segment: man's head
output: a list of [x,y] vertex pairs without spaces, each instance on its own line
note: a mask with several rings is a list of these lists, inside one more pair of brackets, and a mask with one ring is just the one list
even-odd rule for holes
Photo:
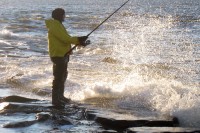
[[53,18],[61,22],[62,23],[63,22],[65,17],[65,13],[64,9],[60,8],[55,8],[57,9],[53,10],[52,14],[52,18]]

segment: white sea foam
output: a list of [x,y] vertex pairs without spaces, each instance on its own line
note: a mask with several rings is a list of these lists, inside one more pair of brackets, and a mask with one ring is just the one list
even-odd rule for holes
[[17,36],[17,35],[6,29],[4,29],[0,31],[0,38],[6,39],[10,39]]
[[200,117],[196,114],[200,114],[200,94],[198,90],[195,86],[190,86],[184,85],[178,81],[166,79],[154,80],[146,82],[142,81],[140,75],[134,76],[134,80],[128,78],[126,82],[120,82],[117,84],[106,83],[101,82],[97,82],[92,85],[87,83],[87,86],[79,86],[66,88],[65,95],[75,100],[81,100],[94,97],[101,97],[114,98],[118,99],[112,104],[116,104],[120,108],[131,110],[136,110],[140,108],[141,112],[146,110],[158,112],[162,114],[175,116],[179,119],[181,126],[185,126],[198,127],[200,123]]

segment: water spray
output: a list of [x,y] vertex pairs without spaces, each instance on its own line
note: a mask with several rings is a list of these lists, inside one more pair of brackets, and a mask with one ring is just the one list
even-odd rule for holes
[[[127,2],[131,0],[128,0],[124,3],[117,9],[111,14],[103,21],[98,25],[88,34],[87,33],[87,37],[88,37],[96,30],[105,22],[113,15],[127,3],[129,3]],[[66,54],[68,54],[72,52],[72,50],[73,50],[79,45],[76,45],[70,49]],[[85,41],[85,46],[90,44],[90,41],[88,40]]]

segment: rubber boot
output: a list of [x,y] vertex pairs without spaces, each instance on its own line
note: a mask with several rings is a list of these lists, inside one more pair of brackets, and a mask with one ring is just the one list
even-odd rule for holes
[[56,82],[55,84],[55,79],[53,82],[53,86],[52,89],[53,87],[52,92],[52,104],[56,107],[60,108],[61,106],[61,108],[65,105],[64,102],[61,101],[60,92],[59,88],[62,86],[58,86]]
[[64,83],[60,90],[60,91],[59,95],[60,93],[59,97],[61,100],[62,101],[66,103],[70,103],[71,101],[71,99],[64,97]]

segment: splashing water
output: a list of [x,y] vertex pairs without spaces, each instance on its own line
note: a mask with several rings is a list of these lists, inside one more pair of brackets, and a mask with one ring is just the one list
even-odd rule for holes
[[[157,112],[178,117],[182,126],[200,127],[200,119],[198,115],[200,111],[199,74],[200,61],[199,32],[200,25],[199,23],[198,8],[199,2],[194,0],[190,2],[183,0],[182,2],[172,1],[151,1],[143,0],[139,1],[133,0],[122,9],[90,36],[92,44],[75,52],[71,57],[68,70],[69,74],[68,79],[65,85],[65,96],[77,101],[81,101],[94,98],[93,102],[106,104],[106,101],[110,103],[107,108],[113,107],[130,111],[138,110],[144,115],[148,115],[147,111],[152,112]],[[48,56],[47,51],[46,30],[44,26],[44,20],[54,7],[60,6],[66,9],[67,19],[64,24],[72,35],[83,35],[89,33],[101,20],[105,18],[120,5],[121,1],[115,1],[115,4],[111,1],[86,0],[86,1],[77,0],[76,2],[70,0],[68,6],[63,6],[64,1],[54,2],[47,0],[52,4],[47,4],[46,1],[40,0],[42,4],[32,9],[32,6],[39,2],[38,0],[28,3],[27,7],[21,6],[24,4],[16,4],[17,8],[12,6],[12,0],[8,0],[7,3],[1,4],[2,8],[9,6],[14,10],[5,10],[0,9],[2,15],[0,27],[3,29],[0,33],[0,71],[0,83],[12,85],[16,89],[20,89],[19,93],[30,92],[45,96],[50,99],[51,95],[52,73],[52,64]]]

